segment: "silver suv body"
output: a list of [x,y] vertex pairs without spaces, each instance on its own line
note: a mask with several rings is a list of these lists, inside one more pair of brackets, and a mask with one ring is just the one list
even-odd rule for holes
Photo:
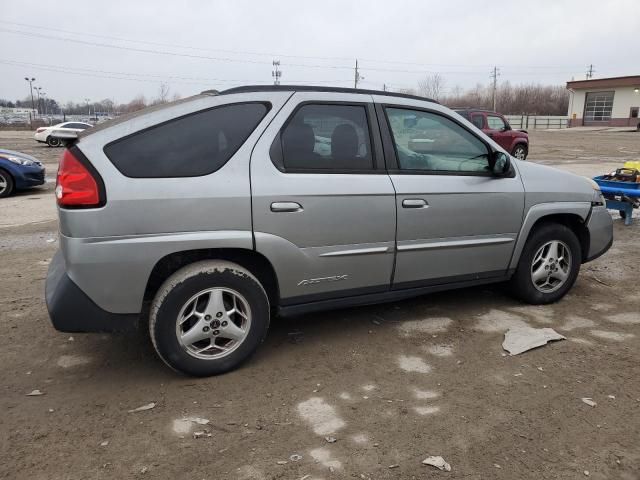
[[580,264],[603,254],[612,243],[612,223],[598,188],[589,179],[512,158],[470,122],[438,103],[417,97],[360,90],[281,86],[277,87],[243,87],[219,93],[210,92],[110,122],[86,131],[64,154],[58,176],[60,251],[52,262],[47,281],[47,305],[55,328],[75,332],[126,330],[148,315],[151,337],[162,359],[174,368],[199,376],[228,371],[250,355],[264,338],[271,314],[298,314],[314,310],[394,300],[438,290],[509,280],[515,294],[529,303],[549,303],[562,297],[575,281]]

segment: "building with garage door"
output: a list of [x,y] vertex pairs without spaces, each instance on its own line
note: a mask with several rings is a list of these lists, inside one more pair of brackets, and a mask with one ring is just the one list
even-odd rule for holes
[[640,75],[634,76],[615,77],[574,81],[567,82],[567,88],[570,93],[568,113],[570,127],[581,126],[601,126],[630,127],[639,128],[640,92]]

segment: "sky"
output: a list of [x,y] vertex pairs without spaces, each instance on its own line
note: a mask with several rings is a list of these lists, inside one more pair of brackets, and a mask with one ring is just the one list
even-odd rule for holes
[[150,99],[158,96],[161,83],[168,85],[171,94],[190,95],[206,89],[223,89],[240,85],[272,83],[273,60],[280,60],[281,84],[312,84],[353,87],[356,58],[362,78],[359,88],[414,89],[421,78],[437,72],[445,79],[445,93],[491,82],[490,73],[495,65],[499,70],[498,82],[564,84],[567,80],[584,78],[589,65],[594,65],[594,78],[640,74],[640,2],[636,0],[513,0],[509,1],[461,0],[364,0],[280,1],[128,0],[49,2],[26,0],[0,0],[0,98],[12,100],[26,98],[30,88],[24,77],[36,78],[34,85],[59,102],[109,99],[124,103],[141,94]]

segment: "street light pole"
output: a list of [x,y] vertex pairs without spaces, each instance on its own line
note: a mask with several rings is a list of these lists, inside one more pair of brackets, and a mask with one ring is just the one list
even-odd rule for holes
[[87,105],[88,110],[89,120],[91,117],[91,113],[89,104],[90,100],[89,98],[85,98],[85,101]]
[[[35,110],[34,106],[33,89],[33,85],[32,87],[33,82],[37,79],[33,78],[25,77],[25,80],[29,82],[30,86],[31,99],[32,111],[30,118],[32,117],[33,111],[34,110]],[[31,127],[33,126],[32,123],[32,119],[31,122]]]
[[46,96],[47,94],[43,92],[42,94],[43,100],[43,107],[45,116],[47,116],[47,109]]
[[42,87],[38,86],[36,87],[35,87],[37,94],[38,101],[37,104],[37,113],[40,114],[41,112],[41,99],[40,94],[41,96],[41,91]]

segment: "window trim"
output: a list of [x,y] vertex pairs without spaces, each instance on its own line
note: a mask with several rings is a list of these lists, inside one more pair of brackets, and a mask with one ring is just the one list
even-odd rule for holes
[[[378,134],[376,136],[376,129],[372,128],[373,120],[377,121],[377,117],[374,110],[372,102],[308,100],[298,103],[276,134],[269,149],[269,156],[273,165],[282,173],[293,174],[356,174],[360,175],[365,174],[386,174],[384,162],[384,156],[382,152],[382,142]],[[367,123],[367,127],[369,136],[372,161],[372,165],[371,169],[359,169],[287,168],[284,164],[284,158],[282,140],[282,134],[289,125],[299,110],[307,105],[319,105],[323,106],[330,105],[364,107]]]
[[[486,141],[477,135],[463,124],[454,118],[442,112],[427,108],[404,105],[384,103],[385,104],[376,104],[376,111],[379,117],[382,116],[383,120],[379,122],[381,126],[381,130],[385,152],[385,159],[390,159],[387,163],[387,170],[389,174],[400,175],[433,175],[456,176],[465,176],[496,177],[491,171],[483,172],[473,172],[442,170],[401,169],[399,166],[397,150],[386,109],[391,108],[409,110],[437,115],[445,118],[453,122],[484,144],[488,151],[489,155],[489,159],[496,150]],[[511,178],[515,177],[515,171],[512,167],[511,173],[499,178]]]
[[[242,101],[222,104],[188,113],[183,115],[177,116],[134,132],[109,142],[102,147],[102,152],[112,165],[125,177],[130,178],[152,180],[156,179],[177,178],[194,178],[207,176],[216,172],[225,166],[236,154],[267,116],[273,107],[270,101]],[[241,105],[246,105],[259,104],[265,106],[266,110],[264,114],[259,120],[242,143],[230,155],[225,162],[216,168],[203,174],[193,175],[168,175],[148,177],[126,175],[113,161],[106,152],[107,148],[112,145],[123,141],[132,137],[160,127],[175,121],[199,114],[226,107]]]

